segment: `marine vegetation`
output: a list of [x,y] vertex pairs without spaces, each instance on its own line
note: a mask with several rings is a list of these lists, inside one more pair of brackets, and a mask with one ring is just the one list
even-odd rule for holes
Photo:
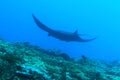
[[81,59],[77,59],[77,60],[70,57],[65,53],[61,52],[62,51],[48,50],[44,49],[37,46],[34,46],[27,42],[20,42],[12,43],[4,40],[0,40],[0,80],[120,80],[120,63],[119,61],[109,62],[98,60],[94,60],[89,58],[85,56],[84,55],[79,58]]

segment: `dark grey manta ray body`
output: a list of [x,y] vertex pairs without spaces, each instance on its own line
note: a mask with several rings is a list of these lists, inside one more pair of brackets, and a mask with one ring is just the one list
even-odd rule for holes
[[79,36],[77,31],[73,32],[75,33],[71,33],[60,31],[54,30],[49,28],[38,20],[34,15],[32,15],[34,20],[38,27],[47,32],[48,32],[48,36],[52,36],[58,39],[69,42],[71,41],[82,42],[88,42],[93,40],[97,38],[96,37],[91,39],[83,39]]

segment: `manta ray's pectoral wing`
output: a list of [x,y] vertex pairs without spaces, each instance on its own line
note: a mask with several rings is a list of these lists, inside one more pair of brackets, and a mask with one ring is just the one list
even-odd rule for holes
[[[82,34],[80,35],[79,35],[77,30],[73,33],[69,33],[61,31],[54,30],[48,27],[42,23],[32,14],[32,16],[34,20],[38,27],[47,32],[48,32],[48,36],[51,36],[60,40],[67,41],[68,42],[72,41],[81,42],[88,42],[96,39],[97,37],[90,39],[83,39],[81,38]],[[85,33],[84,35],[86,35]]]
[[45,31],[50,33],[52,30],[53,32],[53,30],[49,28],[42,23],[32,14],[32,16],[34,20],[38,27]]

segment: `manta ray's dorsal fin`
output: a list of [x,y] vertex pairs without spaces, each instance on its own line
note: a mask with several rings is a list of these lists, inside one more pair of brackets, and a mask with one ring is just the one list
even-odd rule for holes
[[78,35],[78,31],[77,30],[72,34]]

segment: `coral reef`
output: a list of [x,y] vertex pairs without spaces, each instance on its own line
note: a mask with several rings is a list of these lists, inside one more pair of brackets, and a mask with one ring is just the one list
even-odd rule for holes
[[79,60],[76,60],[71,58],[65,53],[59,51],[53,50],[46,50],[36,46],[31,45],[27,42],[21,43],[20,42],[12,43],[9,42],[4,40],[0,40],[0,80],[120,80],[120,62],[118,61],[112,62],[108,62],[97,60],[93,60],[83,55]]

